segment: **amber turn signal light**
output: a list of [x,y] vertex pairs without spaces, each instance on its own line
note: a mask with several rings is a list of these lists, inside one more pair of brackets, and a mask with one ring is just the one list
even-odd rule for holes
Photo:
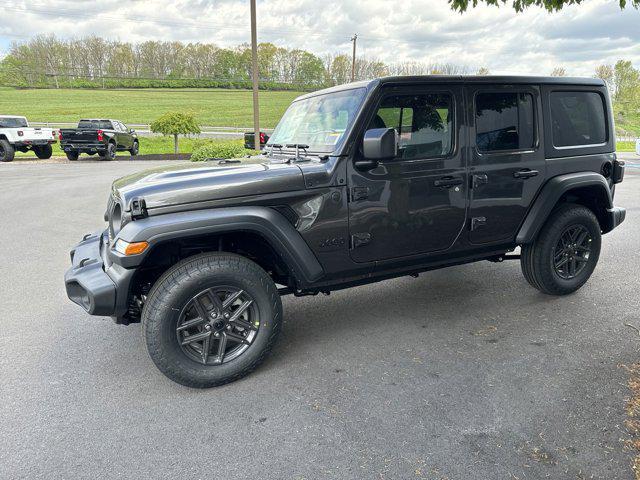
[[147,249],[149,244],[145,241],[141,242],[136,242],[130,243],[120,239],[115,243],[115,250],[120,253],[126,256],[136,255],[142,253]]

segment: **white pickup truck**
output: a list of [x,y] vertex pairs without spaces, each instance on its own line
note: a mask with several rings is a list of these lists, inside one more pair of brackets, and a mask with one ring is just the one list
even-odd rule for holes
[[49,159],[52,155],[52,144],[56,143],[56,130],[48,128],[34,128],[30,127],[25,117],[18,116],[0,115],[0,162],[11,162],[14,158],[16,151],[25,152],[32,150],[39,159]]

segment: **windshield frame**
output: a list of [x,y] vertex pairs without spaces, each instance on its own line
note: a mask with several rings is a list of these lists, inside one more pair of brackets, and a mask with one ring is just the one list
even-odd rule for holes
[[349,88],[331,89],[323,90],[302,96],[294,100],[284,113],[270,137],[265,147],[265,153],[269,155],[272,153],[295,154],[296,148],[288,148],[283,144],[281,149],[273,147],[274,143],[272,142],[273,134],[276,133],[278,128],[287,114],[296,103],[308,101],[324,96],[343,95],[349,91],[353,95],[356,90],[361,90],[361,96],[354,108],[351,119],[347,123],[345,129],[340,138],[334,145],[332,149],[320,150],[314,149],[312,144],[309,149],[299,148],[299,152],[304,155],[333,156],[340,152],[351,135],[354,127],[357,123],[370,92],[368,87],[360,84],[354,85]]

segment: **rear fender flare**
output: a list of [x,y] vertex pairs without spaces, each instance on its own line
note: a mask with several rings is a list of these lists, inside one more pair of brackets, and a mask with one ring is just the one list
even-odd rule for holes
[[136,242],[147,241],[151,246],[142,254],[126,257],[112,250],[115,261],[128,269],[139,265],[154,247],[166,241],[209,234],[241,232],[251,232],[262,236],[283,259],[297,278],[307,285],[320,279],[324,273],[321,265],[301,235],[285,217],[272,208],[259,206],[247,206],[200,210],[159,215],[136,220],[125,225],[114,240],[122,239],[128,242]]
[[564,195],[572,190],[581,189],[587,187],[595,189],[601,195],[606,199],[606,205],[602,205],[609,211],[614,207],[608,182],[602,175],[594,172],[581,172],[561,175],[552,178],[544,185],[529,211],[516,237],[516,244],[520,245],[531,243],[535,238],[558,202]]

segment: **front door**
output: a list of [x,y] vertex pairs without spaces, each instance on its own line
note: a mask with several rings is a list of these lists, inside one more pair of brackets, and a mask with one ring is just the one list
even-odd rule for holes
[[538,87],[521,85],[494,87],[478,85],[467,87],[468,109],[469,122],[472,126],[470,130],[470,156],[469,169],[471,185],[469,219],[469,240],[475,244],[508,243],[513,241],[530,205],[533,201],[545,178],[545,159],[542,147],[541,108],[540,91]]
[[381,92],[365,123],[368,129],[379,128],[395,128],[399,133],[399,152],[397,158],[382,161],[374,169],[360,169],[355,165],[361,153],[356,153],[354,161],[349,163],[349,225],[351,241],[350,252],[354,262],[367,262],[444,251],[451,246],[464,228],[466,217],[467,174],[459,143],[462,112],[462,88],[445,86],[417,87],[388,87]]

